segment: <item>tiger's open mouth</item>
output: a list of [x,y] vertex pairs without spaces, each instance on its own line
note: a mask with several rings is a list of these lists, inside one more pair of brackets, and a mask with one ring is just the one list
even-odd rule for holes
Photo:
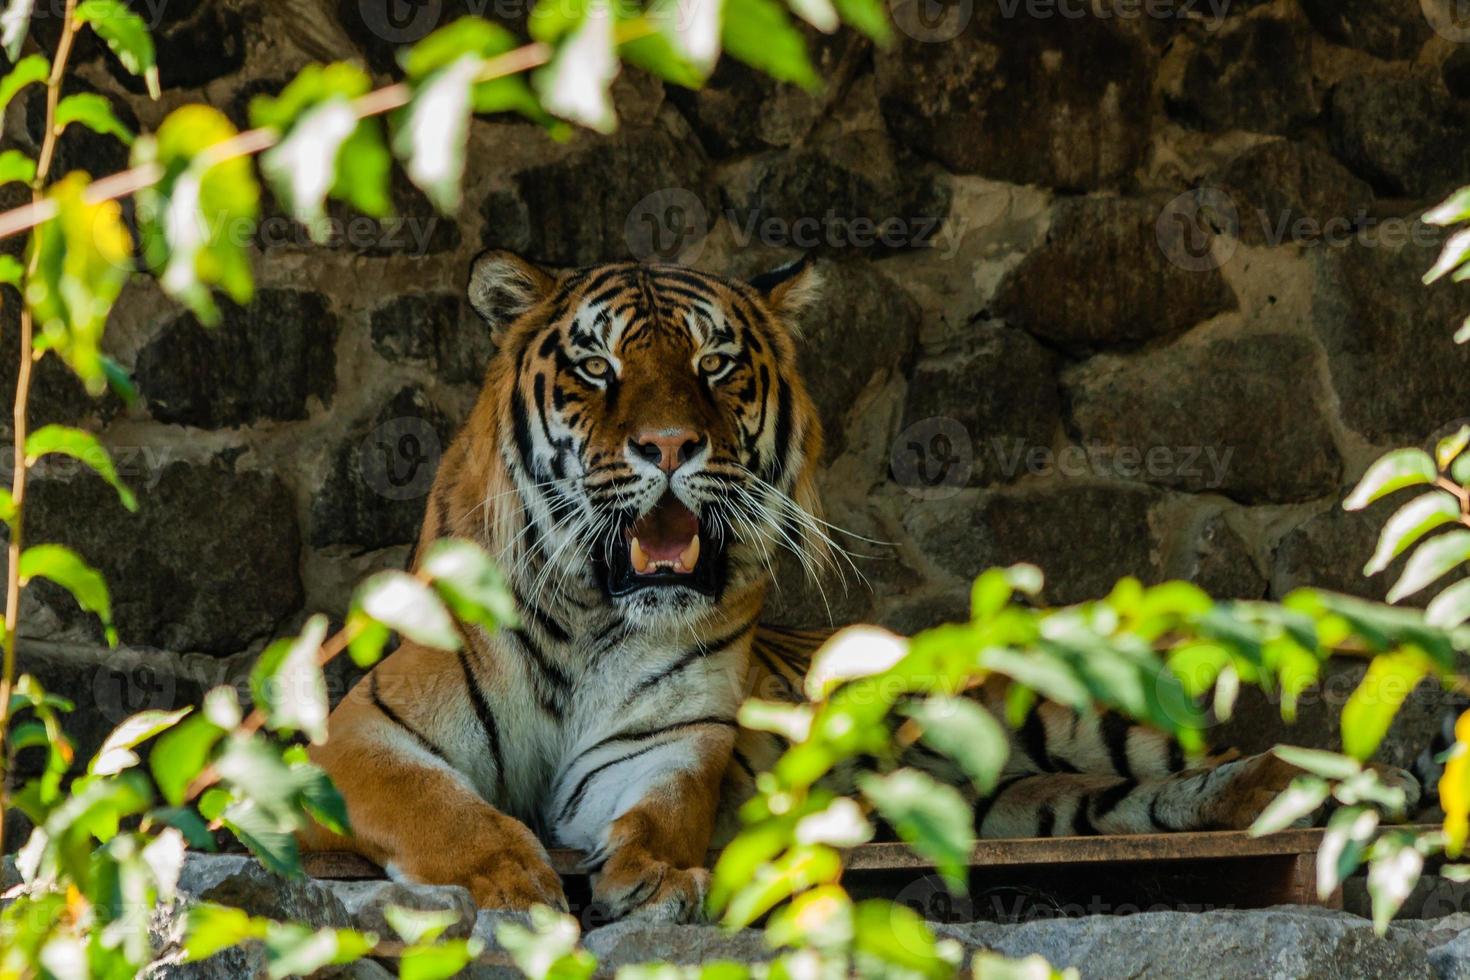
[[603,557],[605,587],[611,596],[622,596],[641,589],[683,585],[709,596],[716,596],[724,584],[726,561],[722,542],[707,533],[696,514],[669,492],[648,513],[622,529]]

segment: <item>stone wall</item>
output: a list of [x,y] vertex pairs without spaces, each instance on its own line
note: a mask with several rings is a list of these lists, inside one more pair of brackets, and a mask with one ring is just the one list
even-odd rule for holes
[[[1089,15],[1081,2],[964,0],[942,10],[895,0],[898,42],[882,51],[850,35],[813,39],[826,89],[806,94],[727,64],[702,93],[674,90],[631,70],[617,83],[623,127],[610,138],[581,132],[562,144],[514,119],[477,120],[472,131],[466,198],[456,219],[439,218],[406,183],[395,187],[399,218],[380,224],[335,209],[338,236],[316,247],[274,208],[256,239],[257,300],[208,332],[144,282],[129,286],[108,330],[111,350],[136,376],[141,402],[90,401],[51,363],[40,372],[33,418],[89,425],[114,449],[142,504],[132,517],[90,475],[54,468],[38,481],[28,518],[32,539],[72,543],[108,575],[125,651],[104,652],[95,622],[44,583],[28,592],[25,664],[98,708],[78,720],[100,732],[131,709],[192,698],[203,686],[238,677],[261,646],[319,609],[337,614],[364,573],[405,562],[438,453],[472,403],[490,342],[460,296],[471,256],[493,244],[561,265],[638,255],[750,275],[811,247],[831,285],[807,324],[803,363],[830,435],[823,479],[831,521],[851,531],[852,566],[814,581],[787,562],[774,616],[800,625],[873,619],[910,631],[964,613],[968,580],[988,565],[1030,559],[1048,572],[1047,598],[1061,603],[1099,595],[1120,575],[1191,578],[1221,597],[1276,597],[1303,583],[1381,597],[1389,579],[1359,576],[1387,508],[1350,516],[1338,507],[1345,490],[1383,448],[1424,439],[1462,414],[1470,351],[1451,343],[1470,291],[1419,285],[1441,237],[1414,217],[1470,175],[1470,38],[1438,14],[1437,0],[1160,0]],[[179,0],[147,8],[160,39],[165,98],[151,103],[106,52],[84,39],[77,85],[121,97],[144,130],[186,100],[214,103],[243,125],[250,95],[275,89],[312,58],[361,57],[386,81],[395,47],[470,9],[520,18],[519,10],[450,0],[419,5],[408,22],[393,21],[380,3]],[[109,172],[125,163],[120,145],[73,128],[61,142],[60,165]],[[42,106],[35,90],[6,116],[5,141],[34,145]],[[0,328],[0,379],[13,387],[13,324]],[[1308,737],[1330,731],[1323,710]]]

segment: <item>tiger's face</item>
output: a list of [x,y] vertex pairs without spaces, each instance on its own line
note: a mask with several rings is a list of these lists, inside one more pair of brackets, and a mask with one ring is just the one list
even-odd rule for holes
[[822,546],[810,467],[820,448],[820,427],[795,366],[793,322],[816,288],[814,271],[803,262],[744,284],[683,267],[612,263],[553,275],[503,251],[477,258],[469,284],[472,303],[497,330],[497,354],[487,383],[504,396],[501,451],[527,514],[525,566],[547,566],[536,581],[552,589],[568,575],[586,576],[608,600],[639,620],[688,619],[769,573],[774,549],[810,550]]

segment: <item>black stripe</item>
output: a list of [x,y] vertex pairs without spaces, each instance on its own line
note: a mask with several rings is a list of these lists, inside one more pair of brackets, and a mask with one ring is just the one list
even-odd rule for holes
[[570,812],[580,806],[591,780],[607,769],[633,759],[668,744],[660,742],[648,745],[602,764],[588,771],[579,782],[574,792],[559,812],[555,824],[563,823]]
[[756,625],[753,619],[735,631],[707,644],[698,643],[683,654],[666,669],[639,682],[624,702],[625,706],[650,689],[685,669],[697,659],[719,652],[739,639]]
[[746,773],[753,781],[756,777],[756,773],[751,763],[745,755],[738,748],[733,751],[733,757],[736,762]]
[[1053,836],[1055,824],[1055,811],[1052,803],[1042,803],[1039,808],[1037,826],[1036,837],[1044,838]]
[[992,793],[976,800],[973,822],[974,835],[980,838],[984,821],[995,805],[1010,788],[1020,781],[1031,778],[1033,774],[1020,774],[1000,781]]
[[556,642],[565,643],[570,641],[571,637],[567,630],[548,613],[533,603],[525,599],[519,589],[513,588],[513,594],[518,606],[524,611]]
[[1118,805],[1138,787],[1138,783],[1130,777],[1092,796],[1092,819],[1099,820],[1105,817],[1115,809]]
[[408,723],[393,709],[381,699],[378,688],[378,676],[375,671],[369,674],[369,692],[371,703],[391,722],[404,730],[424,748],[445,763],[449,764],[447,757],[441,749],[415,728]]
[[1167,766],[1169,773],[1177,773],[1185,768],[1185,760],[1181,745],[1176,741],[1171,738],[1168,744]]
[[1098,834],[1098,830],[1093,824],[1088,815],[1088,798],[1084,796],[1079,798],[1072,815],[1072,836],[1094,836]]
[[550,661],[528,632],[522,628],[509,631],[517,641],[517,645],[525,654],[533,670],[532,685],[536,689],[541,708],[552,715],[559,714],[561,707],[560,698],[565,696],[571,687],[571,681],[560,667]]
[[1046,747],[1047,734],[1044,720],[1040,713],[1039,707],[1033,707],[1026,717],[1017,734],[1022,744],[1022,748],[1038,769],[1044,772],[1052,772],[1056,771]]
[[682,729],[710,725],[718,725],[733,728],[737,728],[737,723],[732,719],[719,716],[703,716],[698,718],[673,723],[655,728],[614,734],[600,741],[582,753],[578,757],[587,755],[609,745],[621,742],[639,741]]
[[1099,731],[1115,771],[1119,775],[1130,779],[1134,776],[1127,752],[1127,736],[1131,726],[1127,719],[1114,712],[1106,712],[1101,715],[1099,723]]
[[1154,826],[1173,833],[1179,829],[1163,819],[1158,810],[1159,798],[1162,794],[1163,787],[1159,786],[1156,790],[1149,803],[1148,810],[1149,819]]
[[482,727],[496,767],[496,785],[504,785],[504,766],[500,743],[498,728],[479,682],[469,662],[467,654],[462,648],[457,655],[467,689],[476,715]]

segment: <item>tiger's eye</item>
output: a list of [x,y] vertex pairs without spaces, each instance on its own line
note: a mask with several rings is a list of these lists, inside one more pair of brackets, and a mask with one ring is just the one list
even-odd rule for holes
[[611,368],[609,361],[602,357],[591,357],[578,362],[578,368],[585,374],[591,377],[602,377],[608,374]]
[[701,357],[699,364],[701,371],[707,374],[715,374],[726,365],[728,358],[725,354],[711,353]]

